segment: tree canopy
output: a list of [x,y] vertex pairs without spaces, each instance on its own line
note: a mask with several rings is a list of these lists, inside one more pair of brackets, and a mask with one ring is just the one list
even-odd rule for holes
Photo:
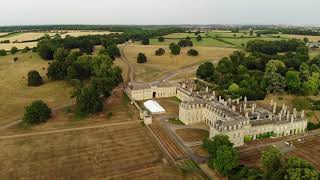
[[23,121],[29,124],[38,124],[44,122],[46,122],[51,116],[51,110],[43,101],[39,100],[32,102],[30,106],[28,106],[25,108],[25,112],[23,117]]

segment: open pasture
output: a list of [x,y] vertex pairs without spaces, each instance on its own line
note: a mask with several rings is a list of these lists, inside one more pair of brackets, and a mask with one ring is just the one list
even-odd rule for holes
[[[194,38],[192,38],[192,43],[193,41],[194,46],[214,47],[234,47],[234,46],[224,42],[222,42],[218,40],[211,38],[203,38],[202,41],[196,41],[196,39]],[[177,43],[180,41],[177,39],[165,39],[165,41],[163,42],[159,42],[158,39],[150,39],[150,45],[164,45],[168,46],[172,43]],[[137,44],[141,44],[141,42],[137,42]]]
[[[72,89],[72,87],[65,82],[61,81],[51,82],[48,81],[46,75],[48,64],[48,62],[43,60],[35,53],[19,53],[15,55],[8,55],[0,58],[0,103],[0,124],[14,120],[21,117],[24,111],[24,107],[28,105],[35,100],[41,99],[46,102],[49,106],[54,107],[68,103],[72,101],[70,97]],[[30,70],[36,70],[40,73],[43,78],[45,83],[39,87],[31,87],[27,86],[27,75]],[[13,60],[14,56],[19,59],[15,62]]]
[[233,44],[238,47],[244,47],[241,45],[245,45],[245,47],[247,43],[252,40],[258,40],[273,41],[277,41],[282,40],[284,39],[278,38],[265,37],[262,37],[258,38],[223,38],[221,39],[229,43]]
[[[164,46],[153,46],[135,45],[131,45],[124,48],[124,52],[131,63],[140,66],[148,66],[157,68],[160,70],[172,70],[183,67],[201,63],[210,60],[214,61],[218,61],[222,58],[230,55],[230,54],[239,49],[231,48],[207,47],[191,47],[199,51],[199,56],[193,57],[187,55],[187,51],[191,48],[182,48],[180,55],[171,55],[169,48]],[[140,52],[145,54],[148,59],[147,63],[141,64],[136,63],[137,56]],[[159,48],[164,48],[166,52],[163,56],[155,56],[155,51]]]
[[104,179],[108,178],[123,179],[151,179],[156,178],[163,179],[174,178],[183,179],[179,172],[175,171],[167,165],[163,164],[161,152],[154,142],[148,136],[142,126],[138,123],[131,123],[126,125],[115,125],[102,127],[91,129],[78,130],[61,133],[55,133],[40,135],[36,135],[17,138],[1,139],[0,142],[1,147],[0,160],[1,167],[0,172],[1,177],[5,179]]

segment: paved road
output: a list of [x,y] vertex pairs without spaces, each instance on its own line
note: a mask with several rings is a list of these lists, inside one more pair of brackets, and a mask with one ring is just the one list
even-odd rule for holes
[[135,121],[131,121],[115,123],[101,124],[103,125],[89,126],[85,127],[71,128],[66,129],[52,130],[40,132],[28,133],[12,135],[4,136],[0,136],[0,139],[6,139],[17,138],[33,136],[40,135],[44,135],[56,133],[68,132],[75,131],[91,129],[93,129],[107,127],[119,125],[124,125],[138,123],[142,121],[137,120]]

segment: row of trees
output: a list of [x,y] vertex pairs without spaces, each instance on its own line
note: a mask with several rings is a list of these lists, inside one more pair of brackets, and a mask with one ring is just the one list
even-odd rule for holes
[[218,135],[210,139],[204,139],[203,143],[203,147],[208,151],[209,155],[208,166],[215,169],[225,176],[232,180],[253,179],[251,180],[270,179],[274,179],[278,180],[287,179],[299,179],[318,180],[319,172],[308,162],[304,160],[294,157],[285,158],[277,148],[272,147],[262,152],[261,161],[262,165],[262,169],[258,169],[246,167],[243,165],[239,164],[239,155],[233,147],[233,145],[229,140],[228,136],[224,135]]
[[[263,99],[266,93],[283,92],[288,92],[296,94],[312,95],[318,93],[319,85],[319,74],[320,56],[310,60],[308,55],[308,51],[299,51],[300,47],[296,47],[296,51],[283,54],[270,55],[259,52],[253,52],[246,55],[245,53],[237,51],[229,56],[224,58],[215,67],[210,61],[199,66],[197,73],[198,77],[214,84],[217,91],[226,92],[223,90],[229,90],[229,94],[233,96],[247,96],[249,99],[254,100]],[[292,41],[288,41],[288,45],[290,45]]]

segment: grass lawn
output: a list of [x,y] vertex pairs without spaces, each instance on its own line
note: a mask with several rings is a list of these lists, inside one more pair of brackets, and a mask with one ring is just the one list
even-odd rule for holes
[[[196,41],[196,39],[192,38],[192,39],[194,46],[214,47],[235,47],[231,45],[217,40],[212,38],[203,38],[202,41]],[[159,42],[158,39],[150,39],[150,45],[163,45],[168,46],[172,43],[177,43],[180,41],[177,39],[165,39],[165,41],[163,42]],[[141,44],[141,42],[137,42],[136,44]]]
[[[19,53],[15,55],[8,55],[0,58],[0,103],[0,124],[8,122],[20,118],[23,114],[25,106],[29,105],[32,101],[40,99],[46,102],[51,107],[55,107],[67,103],[71,103],[70,95],[73,88],[65,82],[61,81],[52,82],[48,81],[46,75],[48,64],[48,62],[43,60],[35,53]],[[40,73],[43,78],[45,83],[39,87],[31,87],[27,86],[27,73],[31,70],[36,70]],[[13,60],[14,57],[18,57],[18,61],[14,63]]]

